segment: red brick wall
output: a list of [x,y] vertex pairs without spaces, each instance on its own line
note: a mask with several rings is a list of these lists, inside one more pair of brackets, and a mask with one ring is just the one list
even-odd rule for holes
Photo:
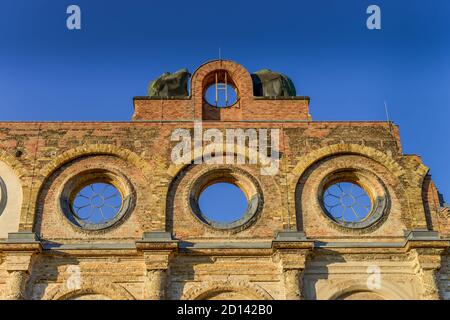
[[[253,96],[253,86],[251,77],[247,70],[237,63],[222,60],[220,61],[213,61],[203,65],[194,72],[191,82],[191,94],[189,98],[183,99],[157,99],[145,97],[135,97],[134,102],[135,111],[132,120],[151,120],[155,121],[168,120],[194,120],[238,121],[261,120],[267,121],[298,120],[310,120],[309,109],[309,97],[294,97],[274,99]],[[230,81],[237,88],[239,99],[233,106],[226,108],[216,108],[209,105],[204,99],[204,93],[211,83],[211,74],[217,70],[226,71],[231,77]]]

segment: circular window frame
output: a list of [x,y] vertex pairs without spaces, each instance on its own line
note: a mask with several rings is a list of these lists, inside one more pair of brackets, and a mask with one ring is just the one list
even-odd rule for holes
[[[133,188],[131,184],[125,176],[102,169],[95,169],[93,170],[83,171],[71,177],[64,185],[60,198],[60,208],[64,216],[69,222],[73,226],[84,231],[99,231],[108,229],[116,226],[133,210],[135,198]],[[79,192],[85,187],[95,183],[104,183],[109,184],[116,188],[122,197],[122,206],[113,219],[103,223],[89,223],[79,219],[73,209],[72,203]]]
[[5,183],[1,177],[0,178],[0,216],[1,216],[5,209],[7,204],[7,196],[8,198],[7,192],[7,188]]
[[[377,225],[383,221],[389,210],[390,206],[389,194],[385,186],[379,177],[368,171],[357,169],[341,169],[330,173],[319,183],[317,194],[317,199],[323,215],[336,226],[349,230],[361,230],[368,229]],[[345,182],[355,184],[361,188],[367,193],[372,205],[371,210],[363,220],[355,222],[342,221],[335,218],[329,213],[324,204],[324,196],[327,189],[334,184]]]
[[[234,102],[232,104],[224,106],[217,106],[209,102],[206,96],[207,91],[212,87],[216,85],[214,83],[209,85],[204,89],[203,99],[208,106],[217,109],[228,109],[233,107],[237,105],[240,99],[239,91],[238,90],[236,86],[231,83],[227,83],[227,85],[233,88],[235,92],[236,96],[236,98]],[[224,85],[226,83],[221,82],[217,83],[220,85]]]
[[[212,72],[207,75],[203,80],[203,88],[202,97],[205,104],[210,107],[216,109],[229,109],[235,107],[239,103],[240,99],[240,94],[239,89],[235,83],[227,70],[218,69]],[[236,101],[230,105],[226,106],[219,107],[212,104],[207,100],[206,95],[208,89],[216,84],[215,77],[217,73],[219,75],[217,83],[220,84],[225,84],[225,74],[227,75],[227,79],[226,84],[231,86],[235,90],[236,96]]]
[[[189,188],[188,199],[190,210],[194,217],[204,225],[216,230],[239,232],[251,226],[258,218],[262,211],[264,200],[262,190],[257,180],[250,174],[240,169],[218,168],[202,174],[196,178]],[[247,200],[247,209],[240,219],[230,222],[217,222],[207,217],[200,209],[198,201],[201,194],[206,188],[220,182],[233,184],[243,192]]]

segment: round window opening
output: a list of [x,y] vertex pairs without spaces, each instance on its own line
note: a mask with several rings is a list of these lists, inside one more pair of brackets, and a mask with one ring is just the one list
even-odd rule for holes
[[189,195],[190,206],[194,214],[200,221],[213,228],[237,232],[246,228],[252,224],[262,210],[263,200],[261,189],[256,179],[242,170],[218,168],[203,174],[194,181],[190,190]]
[[389,198],[385,187],[379,178],[369,172],[357,170],[336,172],[330,175],[322,181],[319,193],[319,201],[325,214],[336,224],[349,228],[361,229],[371,226],[380,221],[389,208]]
[[79,174],[71,178],[65,185],[60,199],[61,209],[64,214],[72,224],[85,230],[99,230],[108,228],[114,225],[126,215],[130,211],[132,204],[132,187],[126,178],[106,171],[87,171]]
[[80,190],[75,196],[72,202],[72,210],[77,219],[79,219],[89,224],[106,224],[111,221],[114,220],[121,210],[123,205],[123,199],[122,195],[118,189],[109,183],[92,183]]
[[238,96],[236,88],[229,84],[218,82],[220,83],[213,84],[208,87],[205,92],[205,99],[208,104],[215,107],[222,108],[230,107],[236,103],[238,99]]
[[242,218],[247,210],[247,199],[244,193],[240,188],[233,184],[224,182],[220,182],[209,186],[200,194],[198,202],[201,211],[209,220],[220,223],[231,223]]
[[367,218],[372,210],[372,202],[369,196],[365,190],[355,183],[349,182],[340,182],[333,184],[326,189],[323,199],[324,205],[329,215],[335,220],[342,222],[360,222]]
[[0,176],[0,215],[2,214],[6,206],[7,200],[7,191],[6,186],[4,182]]

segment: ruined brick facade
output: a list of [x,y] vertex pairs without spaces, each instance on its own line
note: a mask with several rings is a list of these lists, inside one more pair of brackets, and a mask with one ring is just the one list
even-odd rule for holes
[[[250,72],[235,62],[218,60],[201,65],[191,77],[190,96],[183,98],[135,97],[132,122],[80,122],[0,123],[0,176],[6,188],[2,193],[4,203],[0,205],[0,292],[2,299],[56,299],[450,299],[450,261],[449,256],[450,212],[439,202],[439,194],[419,156],[403,154],[397,126],[384,122],[325,122],[311,121],[308,97],[254,97]],[[280,129],[280,162],[278,175],[262,175],[259,164],[175,164],[171,159],[173,130],[183,128],[192,131],[195,121],[202,121],[203,129]],[[217,229],[197,219],[188,199],[197,179],[219,169],[257,186],[252,192],[260,197],[256,214],[243,228]],[[73,178],[94,173],[102,177],[117,177],[131,197],[130,210],[115,224],[102,230],[87,230],[73,225],[62,211],[61,200],[66,186]],[[347,228],[333,222],[323,211],[318,194],[323,181],[338,173],[346,179],[361,179],[383,201],[379,219],[365,228]],[[215,108],[204,102],[204,90],[213,81],[211,75],[215,70],[225,70],[239,93],[239,102],[228,108]],[[379,277],[380,282],[370,286],[371,277]]]

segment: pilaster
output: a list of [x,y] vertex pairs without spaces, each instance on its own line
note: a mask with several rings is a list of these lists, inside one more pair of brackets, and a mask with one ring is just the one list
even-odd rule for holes
[[161,232],[148,232],[150,233],[145,233],[141,241],[136,242],[136,248],[144,255],[145,269],[145,277],[144,300],[162,300],[166,299],[166,295],[167,275],[169,267],[170,257],[178,248],[178,242],[172,239],[171,233]]
[[314,247],[314,243],[312,241],[308,241],[302,232],[292,231],[284,231],[278,233],[275,239],[272,243],[272,247],[274,251],[274,256],[278,259],[280,263],[285,292],[285,300],[304,300],[303,287],[303,275],[305,268],[306,260],[308,255]]
[[6,288],[4,298],[7,300],[24,300],[29,298],[27,292],[27,286],[31,273],[34,259],[38,253],[42,251],[41,245],[36,235],[30,232],[19,232],[15,233],[9,233],[8,238],[5,242],[0,243],[0,251],[4,254],[6,266],[6,270],[8,274],[8,278],[6,280]]

